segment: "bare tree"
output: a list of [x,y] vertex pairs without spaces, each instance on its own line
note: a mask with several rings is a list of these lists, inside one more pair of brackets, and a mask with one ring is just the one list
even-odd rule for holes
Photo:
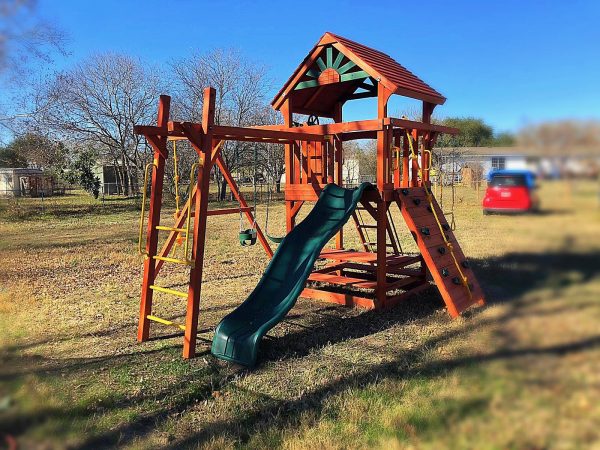
[[[262,174],[269,185],[269,189],[275,188],[276,193],[281,193],[281,177],[285,172],[285,159],[284,146],[280,144],[257,144],[258,155],[258,159],[257,163],[259,172]],[[258,111],[254,121],[255,125],[283,124],[282,116],[269,106],[265,106],[261,111]]]
[[42,19],[37,12],[37,0],[0,0],[0,86],[3,92],[0,102],[0,128],[13,133],[22,126],[21,122],[29,117],[35,112],[35,108],[26,102],[31,84],[31,74],[37,63],[49,64],[55,55],[60,54],[65,55],[65,34],[57,26]]
[[140,136],[134,134],[133,128],[136,124],[151,123],[155,114],[157,98],[160,92],[160,79],[155,70],[145,69],[138,60],[128,56],[113,54],[96,55],[71,70],[57,75],[48,85],[42,96],[47,104],[36,118],[38,124],[66,137],[70,141],[75,140],[99,151],[104,158],[115,166],[118,180],[123,187],[125,196],[137,190],[137,171],[143,167],[149,156]]
[[23,75],[29,63],[33,60],[40,60],[47,63],[52,61],[52,55],[57,52],[64,53],[65,36],[63,32],[54,25],[43,20],[36,14],[37,0],[0,0],[0,73],[12,76],[14,80],[18,77]]
[[535,125],[530,125],[523,128],[518,135],[518,141],[520,145],[529,146],[538,146],[547,149],[559,149],[563,150],[579,146],[588,146],[597,147],[600,143],[600,122],[596,121],[586,121],[563,120],[559,121],[546,122]]
[[[178,83],[176,104],[180,105],[173,115],[184,120],[199,121],[202,109],[202,94],[205,87],[212,86],[216,90],[215,113],[215,122],[222,125],[241,126],[255,125],[264,113],[266,93],[269,87],[264,68],[244,58],[237,51],[231,50],[217,49],[203,54],[195,53],[191,56],[171,63]],[[254,148],[252,143],[230,141],[221,146],[221,153],[225,162],[232,173],[240,170],[251,161]],[[215,175],[220,186],[219,199],[224,200],[226,196],[226,182],[218,170]]]

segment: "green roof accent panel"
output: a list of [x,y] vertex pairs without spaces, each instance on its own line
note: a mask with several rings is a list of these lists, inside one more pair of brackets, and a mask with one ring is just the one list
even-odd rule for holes
[[316,62],[318,66],[321,71],[324,71],[327,67],[323,60],[319,57]]
[[338,69],[338,73],[343,74],[355,67],[356,67],[356,64],[351,61],[348,62]]
[[360,79],[368,78],[370,76],[364,71],[360,70],[355,72],[347,73],[341,75],[341,81],[349,81],[353,80]]
[[340,52],[339,52],[334,62],[332,67],[337,70],[339,67],[344,57],[344,55]]
[[320,85],[318,79],[325,70],[331,69],[336,71],[340,76],[340,82],[351,81],[361,79],[368,79],[369,75],[362,70],[355,70],[360,68],[353,62],[348,60],[343,64],[345,56],[335,47],[330,45],[325,47],[316,60],[314,65],[304,74],[305,79],[297,84],[293,90],[300,90],[318,86]]
[[318,78],[321,72],[315,69],[311,69],[306,73],[306,77],[307,76],[311,78]]
[[319,85],[319,84],[318,80],[310,80],[302,82],[301,82],[296,86],[295,90],[306,89],[306,88],[315,87]]

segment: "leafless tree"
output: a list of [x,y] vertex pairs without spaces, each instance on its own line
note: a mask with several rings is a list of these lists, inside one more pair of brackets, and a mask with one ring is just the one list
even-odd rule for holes
[[518,135],[518,141],[520,145],[540,147],[547,149],[559,149],[563,150],[579,146],[591,146],[596,147],[600,146],[600,122],[596,121],[587,121],[561,120],[563,121],[546,122],[535,125],[530,125],[523,128]]
[[[269,85],[264,68],[244,58],[235,50],[217,49],[206,53],[194,53],[189,57],[173,62],[172,67],[178,82],[176,93],[176,103],[179,105],[173,116],[183,120],[199,121],[202,109],[203,91],[205,87],[210,86],[216,89],[215,122],[222,125],[241,126],[252,126],[263,116],[266,100],[266,95]],[[254,150],[254,144],[243,142],[227,142],[221,148],[221,154],[231,173],[241,170],[250,160]],[[217,170],[216,177],[220,185],[219,198],[224,201],[226,194],[226,182]]]
[[[277,193],[281,193],[281,177],[285,171],[285,159],[284,146],[280,144],[257,144],[258,161],[257,162],[259,172],[263,175],[269,186],[270,190],[274,189]],[[262,111],[258,111],[255,120],[255,125],[283,124],[282,116],[269,106],[265,106]]]
[[38,125],[64,136],[67,141],[76,140],[98,150],[105,160],[113,164],[117,169],[117,180],[124,188],[124,195],[134,193],[137,188],[137,175],[148,159],[149,155],[140,136],[134,134],[133,127],[137,124],[153,123],[157,101],[161,88],[160,78],[156,70],[146,69],[137,59],[127,56],[115,54],[103,54],[92,57],[69,71],[58,74],[47,86],[42,96],[47,105],[36,118]]
[[48,64],[56,54],[66,55],[65,46],[66,38],[64,32],[52,23],[42,20],[37,12],[37,2],[33,0],[0,0],[0,86],[3,92],[0,102],[0,127],[15,132],[22,119],[26,119],[35,112],[35,108],[25,102],[24,94],[31,84],[30,74],[35,64],[40,62]]

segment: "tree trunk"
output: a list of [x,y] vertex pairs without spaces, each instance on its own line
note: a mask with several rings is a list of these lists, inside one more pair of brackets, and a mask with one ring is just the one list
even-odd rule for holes
[[113,163],[114,167],[116,188],[116,194],[119,195],[121,194],[121,190],[123,185],[123,176],[122,169],[117,159],[114,159]]
[[124,152],[123,152],[121,156],[121,164],[123,172],[124,177],[123,175],[124,180],[123,181],[123,192],[124,196],[128,196],[130,191],[129,189],[130,185],[130,179],[129,166],[126,159]]
[[276,184],[276,191],[278,194],[281,193],[281,183],[280,179],[278,179],[275,184]]
[[220,185],[219,197],[219,201],[225,201],[226,197],[227,189],[227,183],[225,179],[223,178]]

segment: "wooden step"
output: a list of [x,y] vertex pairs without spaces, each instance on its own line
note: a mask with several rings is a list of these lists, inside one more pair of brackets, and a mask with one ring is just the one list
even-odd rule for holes
[[312,273],[307,280],[312,281],[321,282],[345,286],[350,286],[360,288],[371,289],[375,289],[377,282],[375,281],[358,278],[329,274],[316,273]]
[[[338,261],[344,261],[361,263],[371,263],[375,264],[377,261],[377,254],[373,252],[356,251],[350,250],[326,249],[320,253],[320,258]],[[395,255],[386,257],[386,266],[392,266],[407,265],[412,264],[420,260],[420,256],[402,255]]]

